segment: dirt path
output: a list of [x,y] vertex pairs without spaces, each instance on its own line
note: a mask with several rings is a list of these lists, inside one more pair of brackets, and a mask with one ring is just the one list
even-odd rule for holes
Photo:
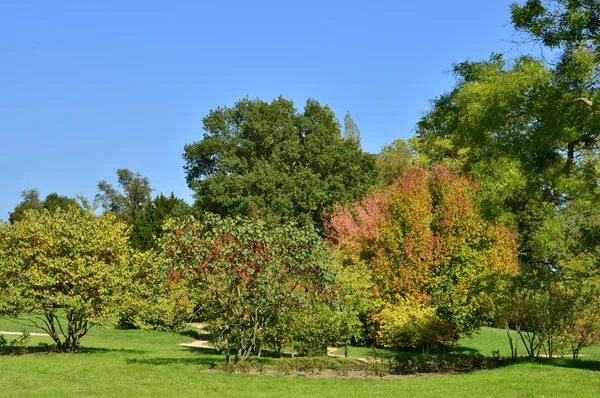
[[[0,330],[0,335],[21,335],[24,333],[20,332],[1,331]],[[49,335],[45,333],[40,333],[32,332],[28,334],[31,336],[45,337],[49,337]]]
[[208,333],[204,329],[205,325],[201,323],[190,323],[187,325],[195,328],[199,330],[200,337],[196,339],[191,343],[182,343],[177,345],[197,348],[216,349],[208,344]]

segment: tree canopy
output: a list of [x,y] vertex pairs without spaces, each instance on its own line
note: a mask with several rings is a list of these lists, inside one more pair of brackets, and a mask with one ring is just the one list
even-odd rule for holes
[[347,139],[342,136],[340,124],[329,107],[320,105],[316,100],[308,100],[302,113],[298,112],[291,101],[280,97],[270,103],[259,100],[242,99],[232,106],[213,110],[203,119],[205,135],[200,141],[186,145],[184,155],[187,184],[196,192],[196,206],[205,211],[223,215],[260,215],[273,220],[292,220],[305,224],[321,225],[324,210],[331,211],[335,202],[346,203],[363,195],[376,182],[375,156],[362,151],[359,142],[351,137]]
[[[476,188],[467,178],[458,176],[441,166],[435,166],[431,173],[420,167],[406,169],[384,192],[374,192],[361,201],[346,207],[338,207],[331,218],[330,237],[336,244],[348,267],[366,265],[371,271],[373,294],[380,300],[371,316],[374,323],[374,338],[380,344],[402,347],[422,345],[427,350],[432,343],[448,343],[475,330],[492,315],[495,294],[502,277],[517,273],[516,235],[500,223],[487,223],[482,218],[475,200]],[[409,326],[414,328],[403,337],[399,337]]]
[[112,212],[127,222],[131,224],[143,213],[144,206],[151,198],[152,189],[148,178],[143,176],[139,173],[135,173],[127,169],[118,169],[116,173],[118,178],[118,184],[123,192],[113,187],[113,185],[103,180],[98,182],[98,189],[100,192],[95,196],[95,201],[101,205],[104,210]]
[[23,199],[9,215],[9,221],[12,223],[19,221],[25,217],[25,212],[28,210],[38,210],[46,209],[52,212],[56,211],[58,209],[66,210],[71,206],[78,205],[76,199],[65,196],[59,195],[56,193],[51,193],[46,196],[44,200],[40,200],[39,195],[39,191],[36,189],[31,189],[22,192],[21,195]]
[[142,250],[157,249],[157,239],[162,235],[163,229],[163,225],[169,218],[186,216],[194,213],[194,209],[182,199],[176,197],[172,192],[170,196],[165,196],[161,193],[152,200],[146,202],[141,213],[133,222],[131,233],[131,243],[134,248]]
[[318,298],[317,292],[325,293],[334,276],[328,271],[324,242],[311,226],[300,228],[290,225],[271,227],[261,220],[244,218],[224,218],[214,215],[207,215],[200,223],[191,217],[184,220],[172,220],[165,225],[166,231],[160,241],[161,248],[171,259],[171,274],[174,280],[185,279],[196,301],[203,320],[209,323],[214,344],[223,350],[228,361],[238,362],[247,359],[265,341],[265,329],[274,327],[283,319],[281,315],[311,306],[311,301]]

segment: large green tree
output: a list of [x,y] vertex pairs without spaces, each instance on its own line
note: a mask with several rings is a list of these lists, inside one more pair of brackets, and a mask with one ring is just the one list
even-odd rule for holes
[[[432,109],[418,124],[418,148],[432,163],[443,162],[462,172],[473,176],[481,182],[483,203],[488,216],[510,222],[519,227],[522,258],[528,264],[543,265],[543,257],[536,258],[531,243],[531,238],[547,217],[583,197],[591,203],[597,203],[599,191],[596,186],[600,174],[597,142],[600,119],[595,111],[580,100],[583,94],[564,85],[567,74],[547,67],[540,61],[525,57],[508,66],[500,55],[495,55],[487,62],[467,62],[456,65],[457,85],[453,91],[438,98]],[[581,74],[591,76],[594,72],[589,68]],[[589,92],[584,98],[594,98],[595,93]]]
[[205,133],[200,141],[186,145],[184,155],[187,183],[196,193],[196,204],[200,209],[223,215],[242,215],[259,214],[272,220],[295,220],[304,224],[313,223],[320,226],[324,210],[332,211],[334,202],[345,202],[361,197],[376,181],[375,156],[362,151],[357,140],[343,138],[339,123],[331,109],[313,100],[308,100],[302,112],[298,112],[291,101],[280,97],[269,103],[259,100],[242,99],[230,107],[219,108],[210,112],[203,120]]
[[453,69],[457,80],[453,90],[435,99],[431,109],[418,124],[418,138],[415,146],[420,158],[431,164],[441,162],[478,180],[481,188],[480,201],[488,218],[504,220],[518,227],[521,274],[505,300],[511,304],[517,300],[521,291],[544,291],[547,297],[555,297],[551,292],[565,291],[564,286],[595,284],[600,264],[596,255],[600,250],[597,238],[600,225],[596,210],[600,204],[600,154],[598,145],[600,121],[597,105],[600,82],[598,78],[600,55],[598,45],[600,2],[588,0],[530,0],[511,6],[512,23],[522,40],[533,41],[550,50],[542,60],[528,55],[508,63],[501,55],[493,54],[488,61],[457,63]]

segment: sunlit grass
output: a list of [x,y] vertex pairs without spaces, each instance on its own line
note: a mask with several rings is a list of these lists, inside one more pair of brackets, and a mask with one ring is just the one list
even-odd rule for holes
[[[499,369],[462,374],[357,379],[281,376],[256,376],[207,372],[212,364],[223,361],[223,356],[212,350],[183,347],[177,344],[193,341],[192,333],[175,334],[134,330],[94,329],[82,340],[82,354],[40,354],[0,357],[0,396],[29,397],[129,396],[182,397],[196,396],[209,397],[248,397],[287,396],[328,397],[453,396],[579,396],[597,397],[600,386],[600,378],[595,371],[573,368],[573,361],[561,360],[532,362],[524,359],[512,362]],[[466,349],[477,349],[486,354],[501,343],[502,330],[485,328],[480,335],[461,342]],[[599,350],[595,346],[577,365],[584,368],[598,368]],[[369,353],[371,349],[351,347],[351,355],[361,356]],[[0,320],[0,329],[19,331],[19,327]],[[278,358],[263,358],[268,366],[276,365]],[[46,339],[36,337],[31,340],[31,347]],[[394,355],[381,349],[381,356]]]

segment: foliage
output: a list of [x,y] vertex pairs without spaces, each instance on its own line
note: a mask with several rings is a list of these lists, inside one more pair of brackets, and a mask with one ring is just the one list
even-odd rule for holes
[[516,30],[524,33],[529,37],[534,39],[551,48],[571,48],[575,46],[589,46],[595,48],[600,44],[600,6],[596,0],[554,0],[550,1],[528,0],[523,6],[517,3],[511,4],[511,12],[512,22]]
[[579,354],[584,347],[600,344],[600,299],[597,286],[583,286],[573,306],[568,309],[568,316],[566,325],[562,335],[569,343],[574,361],[579,358]]
[[390,144],[383,147],[380,152],[378,160],[378,167],[380,175],[380,183],[384,188],[392,184],[394,180],[400,176],[404,170],[412,166],[413,159],[412,148],[410,148],[409,144],[403,140],[397,139]]
[[320,105],[317,101],[308,100],[301,114],[295,109],[292,102],[281,97],[269,103],[258,100],[242,99],[232,106],[213,110],[203,120],[205,133],[202,140],[185,146],[184,157],[187,183],[196,192],[196,205],[202,210],[226,216],[237,215],[247,216],[258,215],[269,220],[298,222],[304,225],[313,224],[320,229],[322,222],[323,210],[332,211],[334,202],[344,203],[361,197],[376,181],[375,156],[362,152],[358,140],[343,138],[339,123],[329,107]]
[[347,112],[344,118],[344,131],[343,136],[348,140],[352,140],[360,145],[360,131],[357,125],[352,118],[349,111]]
[[46,209],[52,212],[59,208],[66,211],[70,206],[77,205],[77,201],[75,199],[53,193],[48,194],[42,202],[39,197],[39,193],[37,189],[31,189],[22,192],[21,195],[23,199],[9,215],[9,221],[12,223],[22,220],[25,216],[25,212],[28,210],[38,210]]
[[367,298],[370,294],[372,286],[368,277],[370,270],[366,267],[343,267],[338,264],[333,264],[331,270],[335,275],[333,282],[334,286],[327,295],[314,297],[313,306],[277,314],[277,320],[269,327],[265,329],[264,334],[266,346],[272,349],[281,356],[285,347],[291,351],[293,357],[297,354],[311,356],[326,354],[328,346],[343,346],[345,355],[348,356],[348,347],[352,342],[363,343],[367,338],[363,321],[373,304]]
[[293,309],[284,310],[275,314],[273,320],[265,328],[263,335],[263,341],[266,348],[273,348],[276,354],[283,357],[284,349],[290,350],[291,356],[302,355],[310,357],[327,354],[327,347],[335,343],[340,326],[330,305],[323,298],[315,297],[311,305]]
[[161,193],[152,200],[146,201],[140,214],[133,223],[131,231],[131,243],[134,248],[140,250],[158,249],[157,240],[162,234],[162,226],[168,218],[175,217],[183,217],[195,213],[194,209],[190,206],[182,199],[176,197],[172,192],[168,198]]
[[[26,212],[22,220],[13,224],[5,224],[0,227],[0,314],[29,314],[33,316],[30,322],[46,331],[53,338],[60,352],[74,352],[78,350],[81,340],[93,325],[109,325],[115,322],[124,304],[123,299],[131,281],[130,251],[127,240],[126,225],[115,221],[114,214],[98,217],[75,206],[65,211],[58,209],[52,214],[47,210]],[[64,315],[66,326],[58,319]]]
[[181,331],[192,318],[197,305],[190,296],[183,281],[173,280],[167,257],[166,259],[162,253],[151,250],[132,253],[131,262],[132,270],[130,282],[126,300],[128,304],[119,321],[118,326],[122,328],[138,327],[145,330],[149,329],[171,331]]
[[364,325],[362,321],[371,310],[373,306],[372,302],[368,299],[371,294],[370,269],[363,264],[355,264],[351,267],[340,266],[336,271],[334,298],[331,304],[332,313],[329,319],[329,325],[328,329],[333,332],[333,345],[344,345],[344,355],[348,357],[348,347],[351,342],[360,343],[364,343],[366,339]]
[[148,178],[143,176],[139,173],[135,173],[127,169],[118,169],[116,173],[118,178],[118,183],[122,191],[114,188],[113,185],[103,180],[98,182],[98,189],[100,192],[96,194],[95,201],[100,204],[105,211],[109,211],[115,214],[131,225],[143,212],[144,205],[151,199],[151,195],[152,189]]
[[597,282],[585,279],[565,279],[560,276],[560,271],[547,276],[546,281],[534,289],[525,287],[516,283],[510,292],[510,296],[503,304],[503,316],[509,338],[513,357],[518,357],[518,340],[513,340],[509,329],[515,330],[517,338],[521,341],[529,357],[536,357],[543,353],[550,358],[562,355],[569,350],[573,354],[573,359],[577,359],[582,348],[591,345],[600,343],[600,305]]
[[230,350],[234,352],[233,361],[237,363],[244,360],[260,347],[265,329],[279,319],[278,315],[312,308],[312,302],[325,296],[334,278],[326,267],[326,255],[322,241],[317,233],[310,227],[299,228],[290,225],[270,227],[264,222],[256,219],[238,218],[222,218],[215,215],[207,215],[200,223],[191,217],[184,220],[169,220],[165,226],[165,232],[160,241],[161,248],[171,260],[171,275],[174,280],[185,280],[198,306],[200,317],[209,324],[212,342],[225,352],[228,362],[232,359]]
[[[339,207],[331,217],[330,237],[350,262],[362,261],[370,267],[375,294],[385,305],[381,307],[384,315],[372,318],[400,325],[409,325],[400,320],[391,307],[409,304],[412,316],[434,329],[429,329],[425,350],[434,342],[447,343],[455,341],[463,334],[468,334],[479,327],[492,313],[496,289],[502,278],[518,271],[515,234],[501,224],[487,223],[481,216],[475,200],[476,186],[466,178],[457,176],[442,166],[436,166],[431,173],[423,168],[408,168],[396,182],[383,192],[376,191],[351,206]],[[428,322],[429,314],[435,311],[435,322]],[[380,337],[393,335],[387,330]],[[376,330],[382,326],[375,325]]]
[[377,326],[374,332],[374,337],[377,342],[383,346],[397,349],[402,348],[422,348],[428,352],[432,337],[437,335],[440,328],[439,320],[436,314],[436,309],[416,302],[402,299],[393,304],[383,303],[371,316],[370,321]]
[[152,200],[151,196],[152,190],[148,177],[144,177],[139,173],[134,173],[127,169],[117,169],[118,183],[121,190],[116,189],[109,183],[101,180],[98,184],[99,193],[95,196],[95,203],[100,204],[105,211],[109,211],[117,215],[119,219],[130,225],[130,241],[133,248],[137,250],[144,250],[157,249],[157,239],[162,233],[162,226],[169,217],[180,217],[196,213],[184,200],[176,197],[172,192],[168,198],[161,193]]
[[24,329],[19,337],[7,341],[4,336],[0,335],[0,354],[4,353],[7,347],[9,353],[16,354],[23,354],[27,353],[30,340],[30,333],[25,330]]

